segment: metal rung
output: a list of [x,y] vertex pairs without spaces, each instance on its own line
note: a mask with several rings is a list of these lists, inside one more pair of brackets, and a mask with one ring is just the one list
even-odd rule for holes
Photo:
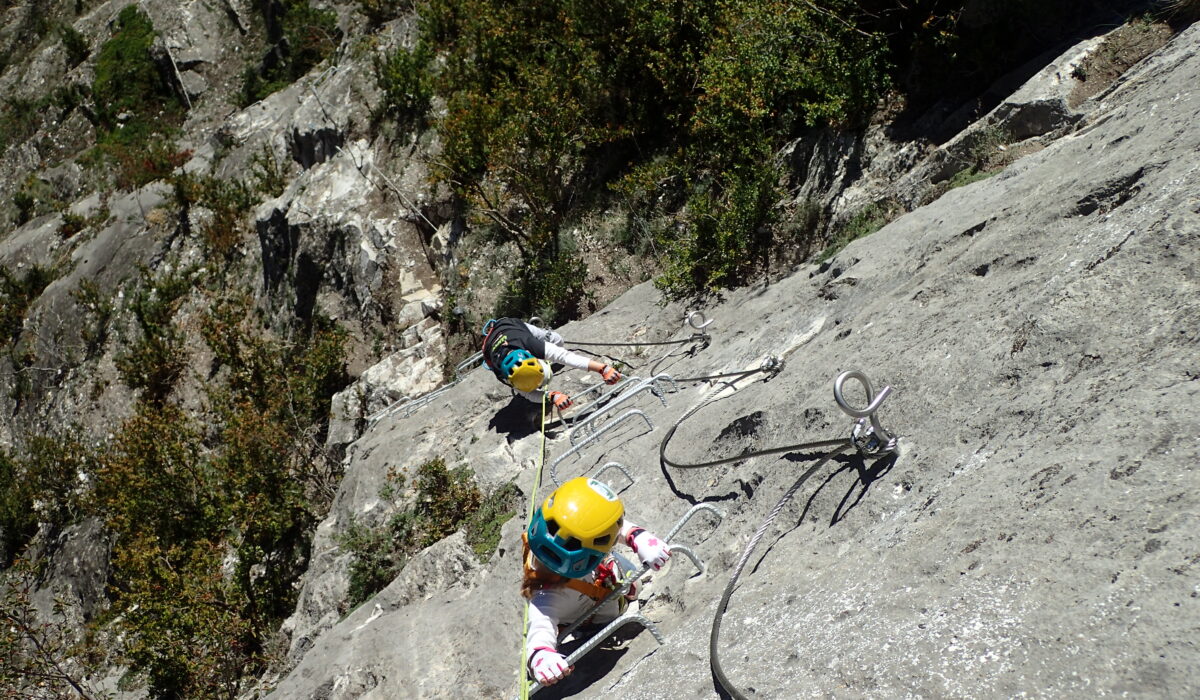
[[[567,666],[573,666],[585,655],[601,643],[606,638],[622,627],[630,623],[636,623],[649,630],[655,639],[661,645],[666,641],[655,625],[647,618],[636,612],[627,612],[617,618],[607,625],[569,655],[566,659]],[[528,696],[533,695],[544,687],[536,681],[530,681],[528,687]]]
[[615,469],[619,471],[625,476],[629,483],[621,489],[617,490],[618,494],[634,484],[635,480],[624,466],[617,462],[608,462],[595,472],[595,474],[591,477],[601,481],[601,475],[611,469]]
[[690,559],[701,575],[706,574],[706,568],[703,562],[690,547],[684,545],[671,543],[670,546],[671,554],[682,553]]
[[[615,385],[608,385],[601,381],[596,383],[577,393],[572,395],[572,400],[579,412],[592,405],[596,404],[605,398],[619,393],[628,385],[635,382],[640,381],[640,377],[630,376],[624,378]],[[594,400],[584,403],[581,398],[588,396],[593,393],[598,394]],[[612,389],[607,393],[601,393],[606,389]]]
[[577,423],[573,424],[569,437],[570,441],[574,445],[576,441],[576,435],[590,427],[594,429],[594,424],[601,416],[610,413],[623,404],[631,400],[640,393],[647,391],[652,392],[662,403],[665,408],[668,404],[657,382],[658,377],[654,377],[647,380],[641,381],[631,389],[625,392],[618,398],[599,408]]
[[557,486],[562,486],[557,476],[557,468],[560,462],[579,451],[590,443],[597,440],[606,433],[633,416],[640,416],[646,423],[650,431],[654,430],[654,424],[643,412],[637,409],[631,409],[608,423],[595,433],[579,444],[569,449],[552,462],[550,469],[550,476]]
[[709,503],[700,503],[693,506],[684,514],[664,539],[669,543],[677,533],[700,511],[707,511],[713,514],[717,518],[718,526],[724,517],[724,512]]

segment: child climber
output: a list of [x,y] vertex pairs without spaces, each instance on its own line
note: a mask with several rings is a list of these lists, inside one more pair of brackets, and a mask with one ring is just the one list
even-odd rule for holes
[[[594,479],[580,477],[565,482],[549,496],[534,514],[524,537],[524,570],[521,592],[528,601],[529,626],[525,650],[527,668],[541,685],[552,685],[571,673],[572,669],[557,649],[559,627],[571,624],[611,592],[623,574],[617,568],[615,560],[607,554],[617,540],[632,548],[643,564],[655,571],[661,569],[671,555],[669,546],[653,534],[624,520],[624,508],[616,494],[605,484]],[[616,618],[627,605],[626,597],[616,596],[595,612],[594,620],[603,624]]]
[[[539,388],[547,385],[552,375],[550,362],[598,373],[607,384],[614,384],[621,379],[620,373],[610,366],[584,357],[561,347],[563,340],[559,334],[551,330],[543,329],[513,318],[490,319],[483,327],[483,357],[485,365],[492,370],[500,381],[509,385],[528,400],[540,404],[544,398]],[[572,405],[570,398],[561,391],[549,391],[547,397],[557,409],[563,410]]]

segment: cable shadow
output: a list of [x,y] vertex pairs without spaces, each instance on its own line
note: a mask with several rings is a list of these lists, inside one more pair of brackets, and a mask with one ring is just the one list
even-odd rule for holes
[[[835,459],[842,465],[829,474],[825,479],[810,495],[800,515],[792,527],[783,532],[765,547],[749,572],[753,574],[776,545],[799,527],[808,515],[817,496],[840,474],[851,468],[855,471],[857,477],[851,484],[832,514],[829,526],[832,527],[845,518],[848,513],[861,502],[872,485],[890,471],[897,461],[897,455],[891,454],[877,460],[868,467],[863,457],[859,454],[841,456]],[[847,505],[848,500],[860,484],[861,490],[853,502]],[[788,454],[786,458],[792,461],[801,461]]]
[[725,690],[712,667],[710,662],[710,674],[712,681],[714,693],[721,700],[735,700],[734,697]]
[[[896,454],[890,454],[885,457],[875,460],[868,468],[861,456],[852,464],[858,473],[858,480],[846,492],[831,518],[830,523],[831,527],[841,521],[847,513],[859,504],[865,496],[871,485],[888,473],[896,463],[898,458]],[[862,489],[855,500],[847,506],[847,501],[857,485],[861,485]]]

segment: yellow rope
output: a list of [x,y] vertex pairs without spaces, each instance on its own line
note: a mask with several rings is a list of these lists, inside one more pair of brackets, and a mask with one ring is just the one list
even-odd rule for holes
[[[530,493],[530,499],[527,511],[526,523],[531,522],[536,504],[536,497],[540,482],[545,456],[545,409],[546,393],[543,391],[542,400],[540,405],[541,423],[540,429],[541,439],[538,463],[533,486]],[[521,700],[528,700],[529,694],[529,685],[526,679],[525,666],[525,649],[527,642],[529,620],[527,603],[523,607],[522,638],[522,643],[519,651],[520,657],[518,676]],[[524,566],[523,560],[519,565]]]

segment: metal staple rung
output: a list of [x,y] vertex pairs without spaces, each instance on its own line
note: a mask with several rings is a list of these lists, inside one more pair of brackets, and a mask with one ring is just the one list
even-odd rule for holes
[[550,468],[550,475],[555,484],[561,486],[561,482],[557,479],[557,467],[564,459],[576,453],[590,443],[597,440],[606,433],[629,418],[635,416],[640,416],[646,423],[650,431],[654,430],[654,424],[643,412],[637,409],[632,409],[605,424],[602,428],[579,444],[569,449],[552,462]]
[[629,401],[641,392],[650,391],[659,398],[665,407],[667,403],[663,394],[657,383],[658,378],[667,375],[660,375],[646,380],[642,380],[630,390],[623,393],[620,397],[596,410],[579,422],[573,425],[569,438],[572,444],[576,444],[576,435],[591,426],[594,430],[594,425],[600,417],[613,411],[620,406]]
[[703,562],[698,556],[690,547],[680,544],[670,543],[671,554],[681,553],[690,559],[701,575],[706,574],[706,568]]
[[[608,396],[614,395],[620,392],[629,384],[639,380],[637,377],[627,377],[611,387],[602,382],[598,382],[578,393],[573,395],[572,399],[579,411],[585,410],[589,406],[599,402]],[[585,397],[593,393],[600,394],[593,400],[586,403],[581,402],[582,397]],[[602,390],[612,388],[608,393],[600,393]]]
[[[622,627],[630,623],[636,623],[649,630],[660,645],[666,641],[653,622],[637,612],[627,612],[612,621],[569,655],[566,659],[567,666],[572,666],[609,636]],[[544,687],[536,681],[530,681],[528,687],[528,695],[532,696]]]
[[621,472],[629,482],[626,486],[618,491],[619,493],[635,483],[635,479],[631,475],[624,465],[614,461],[615,462],[608,462],[598,469],[592,477],[601,481],[601,475],[611,469],[615,469]]
[[677,533],[700,511],[707,511],[713,514],[718,520],[718,526],[724,517],[724,513],[719,509],[707,503],[700,503],[693,506],[684,514],[664,539],[669,543]]

